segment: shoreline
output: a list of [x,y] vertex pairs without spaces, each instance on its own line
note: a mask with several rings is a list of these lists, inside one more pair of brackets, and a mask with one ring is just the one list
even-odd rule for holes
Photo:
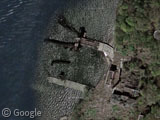
[[[56,76],[63,71],[66,75],[66,79],[70,79],[77,82],[77,77],[80,81],[91,80],[95,80],[94,84],[98,83],[96,81],[101,80],[105,72],[106,67],[104,65],[104,61],[102,55],[98,52],[89,48],[83,48],[77,53],[56,45],[43,43],[39,53],[40,54],[40,58],[37,69],[39,70],[37,72],[38,76],[36,82],[33,86],[37,93],[37,97],[38,107],[45,115],[39,119],[44,119],[48,117],[47,119],[57,120],[61,117],[71,114],[73,109],[78,102],[81,97],[81,92],[73,90],[68,88],[64,88],[57,85],[52,85],[47,82],[47,77],[51,77]],[[71,8],[65,11],[64,15],[69,22],[77,29],[82,26],[85,26],[87,30],[87,35],[92,37],[95,39],[101,40],[101,38],[103,42],[110,39],[107,37],[111,37],[113,28],[112,27],[113,21],[111,20],[116,18],[112,14],[113,11],[109,7],[116,7],[114,1],[106,1],[102,0],[106,6],[103,10],[97,10],[102,17],[98,17],[94,16],[95,10],[90,9],[85,11],[79,8],[80,7],[88,7],[83,4],[90,6],[90,5],[99,3],[97,0],[93,1],[88,0],[91,4],[84,2],[77,4],[80,6],[71,9]],[[52,25],[48,27],[47,37],[51,37],[57,39],[61,41],[65,40],[66,42],[74,40],[77,36],[71,32],[65,29],[61,26],[54,22],[53,21]],[[72,64],[68,66],[64,64],[62,65],[57,65],[51,66],[51,61],[55,59],[65,59],[70,60]],[[105,21],[104,15],[106,15],[108,19],[108,22]],[[105,22],[105,23],[104,28],[101,24]],[[108,14],[104,14],[104,12],[109,12]],[[115,13],[117,11],[114,11],[114,15]],[[94,24],[96,26],[93,28]],[[78,13],[76,16],[76,12]]]

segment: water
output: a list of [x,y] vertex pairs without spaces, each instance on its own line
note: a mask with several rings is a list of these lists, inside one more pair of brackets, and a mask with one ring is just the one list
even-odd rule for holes
[[[38,47],[43,41],[45,30],[51,16],[53,16],[55,10],[63,6],[63,2],[58,0],[4,0],[0,0],[0,112],[4,108],[8,108],[15,109],[17,108],[23,110],[33,110],[35,105],[34,92],[30,86],[34,79],[33,79],[37,57],[37,51]],[[25,119],[30,119],[28,118],[15,118],[11,116],[8,120]],[[0,118],[0,120],[4,119],[0,113]]]

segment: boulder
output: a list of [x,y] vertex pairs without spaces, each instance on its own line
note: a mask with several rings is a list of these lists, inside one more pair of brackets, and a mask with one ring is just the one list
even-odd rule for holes
[[156,40],[160,40],[160,30],[156,30],[154,33],[154,37]]

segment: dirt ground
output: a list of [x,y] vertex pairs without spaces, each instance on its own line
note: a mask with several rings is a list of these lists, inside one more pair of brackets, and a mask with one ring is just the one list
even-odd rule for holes
[[[113,99],[112,98],[112,93],[113,89],[107,84],[106,83],[104,79],[99,82],[95,89],[90,90],[88,94],[86,96],[85,100],[83,100],[75,110],[70,118],[70,120],[108,120],[137,120],[138,118],[138,113],[135,112],[135,108],[129,105],[125,105],[120,102]],[[114,63],[118,65],[118,61],[123,57],[117,53],[115,55]]]

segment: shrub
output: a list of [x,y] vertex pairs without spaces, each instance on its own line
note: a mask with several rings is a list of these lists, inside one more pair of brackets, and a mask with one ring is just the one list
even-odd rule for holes
[[121,30],[126,33],[129,33],[133,31],[133,28],[125,23],[122,23],[120,26]]
[[[134,1],[123,0],[121,7],[119,9],[117,19],[116,36],[116,46],[118,46],[118,50],[125,56],[140,57],[144,58],[146,59],[142,59],[142,63],[137,63],[133,61],[130,62],[126,64],[124,64],[124,66],[128,72],[132,72],[135,70],[139,72],[140,73],[135,75],[140,82],[139,86],[143,86],[142,90],[141,91],[141,97],[139,97],[137,102],[140,108],[145,108],[142,110],[145,110],[146,106],[149,105],[151,106],[155,104],[160,101],[160,90],[158,86],[153,82],[157,76],[160,76],[160,43],[153,38],[153,32],[158,29],[160,29],[160,18],[159,14],[160,8],[160,0],[132,0]],[[152,107],[152,112],[145,117],[145,120],[156,120],[154,116],[154,113],[156,113],[156,110],[160,109],[159,105],[157,108]],[[146,48],[150,50],[151,51],[145,52],[138,52],[134,55],[133,52],[138,51],[137,48],[142,48],[142,49]],[[143,70],[139,68],[139,64],[147,64],[147,68]],[[147,56],[147,60],[145,57],[142,56]]]
[[133,17],[127,17],[125,21],[126,21],[127,24],[133,27],[135,26],[135,22]]

